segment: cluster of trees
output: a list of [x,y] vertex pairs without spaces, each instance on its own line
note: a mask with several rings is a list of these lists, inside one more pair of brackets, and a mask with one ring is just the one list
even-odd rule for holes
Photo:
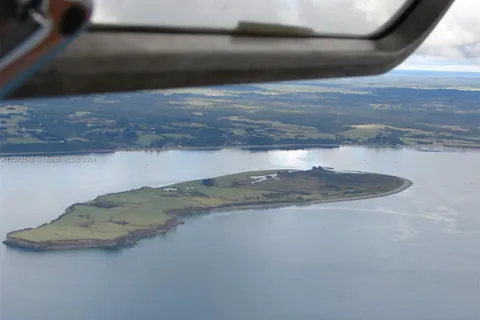
[[210,178],[202,180],[202,184],[206,186],[212,187],[216,187],[219,186],[218,182],[213,178]]
[[368,144],[391,145],[403,145],[405,144],[403,140],[402,141],[403,134],[401,134],[390,132],[383,132],[378,134],[374,137],[366,140]]

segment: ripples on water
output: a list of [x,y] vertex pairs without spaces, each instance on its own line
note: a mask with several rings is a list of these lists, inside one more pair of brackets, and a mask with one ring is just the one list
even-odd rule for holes
[[37,225],[55,218],[70,204],[91,199],[101,194],[138,188],[146,185],[155,186],[241,171],[277,168],[308,169],[317,164],[341,170],[367,171],[398,175],[412,180],[415,184],[405,192],[384,198],[301,207],[223,212],[188,218],[187,223],[167,235],[141,241],[136,247],[115,252],[92,251],[32,253],[0,247],[0,318],[8,320],[43,319],[129,319],[152,318],[185,319],[408,319],[477,319],[480,312],[480,256],[477,245],[480,241],[479,152],[452,152],[432,153],[403,149],[350,148],[259,152],[232,150],[200,152],[195,151],[172,151],[160,153],[126,152],[98,156],[95,163],[0,164],[0,232]]

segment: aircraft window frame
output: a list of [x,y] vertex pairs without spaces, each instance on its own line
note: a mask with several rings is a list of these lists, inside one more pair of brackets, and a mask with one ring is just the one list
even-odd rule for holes
[[368,38],[339,36],[302,36],[298,34],[283,34],[252,31],[234,31],[222,33],[211,29],[185,30],[152,27],[130,26],[93,25],[45,67],[10,95],[7,99],[27,98],[160,89],[229,84],[378,75],[387,72],[397,66],[413,53],[433,29],[455,0],[415,0],[382,30]]

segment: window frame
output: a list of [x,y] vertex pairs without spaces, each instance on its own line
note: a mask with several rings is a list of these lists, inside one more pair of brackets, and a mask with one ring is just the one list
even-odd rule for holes
[[383,74],[396,67],[412,54],[431,32],[455,0],[415,0],[380,31],[368,37],[322,36],[287,36],[249,32],[220,32],[205,29],[189,30],[133,26],[92,25],[86,32],[73,42],[52,61],[11,94],[8,99],[27,98],[147,90],[216,85],[363,76]]

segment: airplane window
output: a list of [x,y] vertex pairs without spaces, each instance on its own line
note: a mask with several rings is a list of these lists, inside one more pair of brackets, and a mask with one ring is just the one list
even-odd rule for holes
[[391,19],[400,10],[412,2],[408,0],[267,0],[263,1],[247,0],[243,1],[227,0],[181,0],[172,2],[167,0],[141,0],[137,1],[121,0],[114,1],[97,1],[94,21],[100,23],[156,26],[182,28],[204,28],[233,29],[242,21],[261,23],[280,24],[308,28],[319,34],[338,34],[362,36],[375,32]]

